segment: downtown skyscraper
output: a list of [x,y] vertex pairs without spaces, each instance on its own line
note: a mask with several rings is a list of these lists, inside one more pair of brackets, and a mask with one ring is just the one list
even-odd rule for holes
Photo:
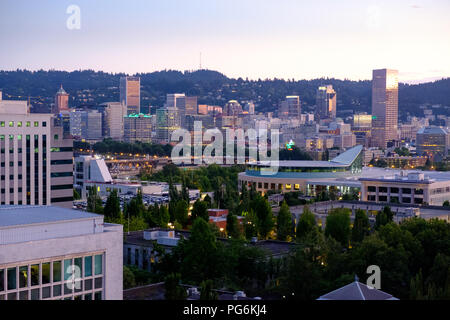
[[126,106],[128,115],[133,114],[140,114],[140,77],[121,77],[120,82],[120,102]]
[[331,84],[326,86],[322,86],[318,88],[316,95],[316,99],[317,113],[321,119],[329,118],[334,119],[336,118],[336,104],[337,106],[336,99],[337,101],[336,93]]
[[372,89],[372,113],[373,119],[372,123],[371,146],[386,149],[388,141],[395,140],[397,137],[398,115],[398,71],[389,69],[380,69],[376,70],[373,70]]

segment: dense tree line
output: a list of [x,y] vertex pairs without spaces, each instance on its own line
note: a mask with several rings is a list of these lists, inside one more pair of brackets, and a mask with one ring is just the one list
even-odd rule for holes
[[[292,79],[265,79],[251,80],[239,78],[235,79],[228,78],[219,72],[207,70],[201,70],[190,72],[184,72],[168,70],[158,72],[137,74],[141,77],[141,106],[163,106],[167,93],[184,92],[189,95],[199,96],[199,103],[211,104],[223,106],[227,101],[233,99],[241,101],[252,100],[257,104],[257,112],[269,112],[277,110],[280,102],[288,95],[296,94],[300,95],[304,110],[312,111],[318,86],[328,84],[332,84],[338,95],[338,114],[341,110],[364,111],[370,112],[371,102],[371,80],[361,81],[340,80],[331,78],[296,81]],[[68,72],[62,71],[37,71],[17,70],[15,71],[0,71],[0,88],[14,97],[21,96],[25,99],[29,96],[41,98],[32,100],[35,105],[40,103],[48,106],[53,102],[55,94],[61,83],[71,96],[70,106],[95,105],[106,101],[119,101],[119,79],[125,74],[112,74],[90,70]],[[404,117],[409,113],[413,115],[423,115],[420,105],[425,103],[440,104],[450,106],[450,99],[447,93],[450,89],[450,78],[434,82],[416,85],[409,85],[401,84],[399,88],[399,107],[400,115]],[[91,100],[85,101],[87,95]]]

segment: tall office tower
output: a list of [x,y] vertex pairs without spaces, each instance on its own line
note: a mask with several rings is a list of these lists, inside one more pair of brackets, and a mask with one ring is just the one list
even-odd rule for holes
[[185,98],[185,115],[194,115],[198,114],[198,97],[196,96],[188,97],[187,95]]
[[[65,137],[62,133],[62,127],[56,128],[51,114],[32,114],[27,112],[27,101],[14,101],[14,103],[2,101],[0,105],[0,205],[43,205],[72,206],[73,170],[72,166],[73,148],[73,140],[69,137]],[[16,105],[15,109],[11,110],[11,105]]]
[[285,100],[281,102],[280,108],[280,112],[279,117],[287,119],[287,118],[292,119],[300,119],[301,115],[301,106],[299,96],[286,96]]
[[372,126],[372,115],[362,114],[354,114],[353,117],[353,123],[351,129],[352,133],[356,136],[356,143],[359,144],[366,146],[364,147],[369,147],[369,143],[371,134]]
[[78,110],[74,109],[70,111],[70,133],[73,137],[80,138],[81,138],[82,134],[82,110]]
[[373,70],[372,89],[372,112],[373,120],[372,124],[371,145],[374,147],[386,148],[388,141],[397,140],[398,113],[398,70],[383,69],[378,70]]
[[173,108],[184,109],[185,107],[185,95],[184,93],[180,94],[181,93],[177,93],[173,94],[167,94],[166,97],[166,102],[165,107]]
[[237,116],[243,113],[243,111],[242,107],[237,100],[229,100],[225,105],[223,109],[223,115],[226,116]]
[[81,111],[81,136],[83,139],[92,140],[101,139],[103,131],[102,128],[102,114],[96,110],[91,110],[87,111]]
[[57,93],[56,92],[55,100],[54,109],[53,107],[52,113],[57,114],[61,112],[62,111],[68,111],[69,109],[69,94],[63,89],[62,84],[61,86]]
[[161,143],[166,143],[170,142],[172,132],[180,128],[181,126],[181,121],[179,111],[177,108],[169,107],[157,109],[156,114],[157,120],[156,118],[157,128],[156,132],[157,140]]
[[140,114],[134,115],[129,115],[124,118],[124,139],[126,142],[133,143],[138,141],[146,143],[151,143],[152,139],[152,116],[148,115]]
[[321,119],[329,118],[334,119],[336,118],[336,93],[333,89],[332,85],[328,85],[326,86],[322,86],[318,88],[316,95],[316,101],[317,113]]
[[111,138],[117,140],[122,140],[124,136],[124,117],[127,116],[127,110],[126,106],[119,102],[108,102],[100,105],[101,109],[102,116],[103,136]]
[[120,82],[120,102],[127,107],[127,114],[135,114],[140,113],[140,77],[121,77]]

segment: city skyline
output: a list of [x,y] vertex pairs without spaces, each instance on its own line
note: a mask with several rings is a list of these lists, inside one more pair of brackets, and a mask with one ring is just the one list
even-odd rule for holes
[[[399,1],[394,4],[381,1],[348,1],[342,4],[324,1],[319,4],[269,1],[259,4],[252,0],[243,3],[219,1],[212,3],[201,0],[184,3],[174,0],[162,3],[138,0],[130,2],[114,1],[90,3],[85,0],[31,3],[5,0],[0,5],[0,25],[5,32],[0,33],[1,43],[9,43],[8,49],[0,53],[0,69],[8,70],[23,69],[33,70],[46,69],[69,70],[88,69],[108,72],[133,74],[167,69],[178,70],[196,70],[202,68],[218,71],[230,77],[256,79],[260,78],[309,79],[326,77],[356,80],[370,80],[372,69],[387,68],[400,70],[399,81],[409,83],[424,82],[450,77],[450,67],[444,58],[450,54],[450,44],[442,40],[450,30],[450,22],[445,15],[450,5],[447,1]],[[80,8],[80,30],[69,30],[65,24],[71,15],[65,12],[72,3]],[[127,24],[121,23],[126,16]]]

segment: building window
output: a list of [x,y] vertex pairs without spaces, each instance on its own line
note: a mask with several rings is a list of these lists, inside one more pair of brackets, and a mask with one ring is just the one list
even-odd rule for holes
[[92,256],[88,256],[84,258],[85,270],[85,277],[93,276],[92,275]]
[[37,121],[34,122],[34,127],[38,127],[39,126],[39,122]]
[[59,137],[56,133],[54,136],[54,140],[58,140],[59,138]]
[[390,191],[391,189],[391,193],[399,193],[399,188],[393,187],[391,187]]
[[22,121],[19,121],[17,125],[18,127],[22,127]]
[[14,127],[14,121],[10,121],[9,123],[9,127]]
[[96,255],[95,258],[95,275],[99,275],[103,273],[103,255]]
[[387,193],[387,187],[379,187],[379,192],[382,193]]
[[402,203],[411,203],[411,198],[409,197],[402,197]]
[[402,188],[402,193],[405,194],[411,194],[412,193],[410,188]]
[[48,126],[46,125],[46,121],[43,121],[42,124],[43,128],[44,127]]
[[30,121],[27,121],[26,123],[26,127],[30,127]]
[[379,202],[387,202],[387,196],[379,196]]

